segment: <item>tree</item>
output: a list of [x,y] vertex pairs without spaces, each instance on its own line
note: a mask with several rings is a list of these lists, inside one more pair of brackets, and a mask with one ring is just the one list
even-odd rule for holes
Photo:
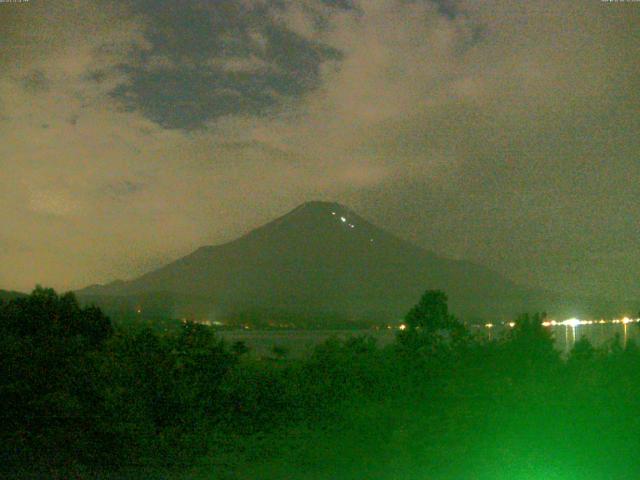
[[92,347],[97,347],[112,335],[113,331],[110,319],[97,307],[91,307],[81,308],[74,294],[70,292],[59,296],[54,290],[38,286],[29,296],[14,299],[3,306],[3,316],[0,327],[5,335],[16,335],[20,337],[49,338],[53,337],[62,338],[80,337]]
[[405,324],[411,329],[418,329],[433,332],[443,329],[449,329],[457,322],[453,316],[449,314],[446,294],[438,290],[427,290],[422,296],[419,301],[408,313],[405,317]]
[[273,345],[271,351],[272,354],[274,355],[275,359],[281,361],[285,359],[289,352],[288,348],[284,346],[280,345]]
[[96,419],[100,416],[101,402],[96,360],[112,332],[110,320],[96,307],[82,308],[73,294],[58,295],[54,290],[37,287],[30,296],[16,298],[0,306],[0,434],[4,439],[0,448],[0,459],[6,458],[11,461],[19,461],[33,457],[54,465],[91,455]]
[[512,329],[508,343],[510,358],[508,362],[512,367],[520,369],[522,372],[527,371],[533,372],[537,371],[541,368],[549,368],[554,365],[557,365],[560,355],[554,346],[554,340],[551,331],[544,326],[543,323],[546,317],[546,313],[536,313],[532,315],[524,314],[519,316],[516,321],[516,326]]
[[232,344],[230,349],[232,353],[238,357],[239,357],[248,353],[249,352],[249,348],[244,341],[239,340],[237,341],[236,341]]
[[430,350],[434,350],[443,345],[450,347],[465,338],[466,330],[448,310],[447,297],[445,293],[439,290],[427,290],[421,297],[419,301],[405,316],[405,324],[407,328],[398,334],[398,341],[405,346],[412,346],[418,348],[428,345]]
[[569,357],[569,361],[574,362],[586,362],[590,361],[595,357],[596,351],[591,343],[585,335],[577,341],[571,350]]

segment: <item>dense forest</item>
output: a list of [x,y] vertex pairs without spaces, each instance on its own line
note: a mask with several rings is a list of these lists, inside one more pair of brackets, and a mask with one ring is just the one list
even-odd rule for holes
[[446,294],[428,290],[405,318],[407,327],[390,346],[380,347],[370,338],[331,339],[317,346],[309,357],[292,359],[276,349],[271,357],[259,358],[242,343],[226,344],[209,327],[188,323],[167,331],[140,326],[115,325],[96,307],[81,307],[73,294],[58,295],[51,289],[37,288],[30,296],[0,302],[0,474],[3,478],[258,479],[546,479],[628,479],[638,477],[640,458],[636,452],[640,437],[640,351],[631,341],[624,348],[617,339],[598,349],[581,339],[565,359],[555,350],[549,332],[541,325],[544,315],[522,315],[513,329],[500,339],[475,338],[448,312]]

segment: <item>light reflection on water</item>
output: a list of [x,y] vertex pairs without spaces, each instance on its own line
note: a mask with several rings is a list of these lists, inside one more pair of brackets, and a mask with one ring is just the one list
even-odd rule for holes
[[[283,348],[287,357],[299,357],[311,352],[315,346],[332,337],[345,338],[358,335],[368,335],[376,339],[379,346],[387,345],[394,341],[397,330],[361,330],[355,331],[333,330],[244,330],[222,331],[218,334],[227,342],[243,341],[256,356],[272,356],[274,346]],[[594,323],[574,326],[560,324],[547,327],[551,330],[555,343],[556,349],[565,354],[571,350],[577,341],[584,337],[588,339],[594,347],[600,347],[615,340],[617,334],[621,346],[626,346],[631,340],[640,343],[640,324],[632,323],[612,323],[602,324]],[[502,326],[496,325],[491,328],[479,327],[475,332],[485,335],[491,339],[495,339],[506,333],[510,329],[509,325]]]
[[595,347],[601,347],[607,343],[615,340],[617,336],[622,347],[626,347],[630,340],[637,342],[640,335],[640,326],[634,323],[618,323],[616,324],[598,324],[571,326],[559,325],[550,327],[555,340],[556,348],[565,353],[571,350],[577,341],[584,337]]

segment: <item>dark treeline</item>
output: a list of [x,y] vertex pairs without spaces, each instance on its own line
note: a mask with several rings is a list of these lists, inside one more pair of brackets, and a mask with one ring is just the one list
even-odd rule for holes
[[207,327],[189,323],[167,333],[143,327],[114,327],[98,308],[80,307],[73,294],[57,295],[53,290],[37,288],[30,296],[0,303],[0,473],[3,478],[355,479],[631,479],[640,473],[640,353],[633,343],[623,347],[618,340],[598,349],[581,339],[566,360],[555,351],[549,333],[541,324],[544,315],[522,316],[506,337],[490,341],[473,337],[448,313],[446,295],[428,290],[406,317],[407,327],[393,344],[380,349],[371,337],[326,340],[305,359],[288,359],[286,353],[275,350],[272,358],[256,358],[241,343],[226,345]]

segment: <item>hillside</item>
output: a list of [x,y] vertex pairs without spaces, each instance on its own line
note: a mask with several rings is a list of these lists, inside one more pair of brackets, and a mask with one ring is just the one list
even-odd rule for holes
[[452,311],[464,319],[506,319],[526,310],[571,311],[576,302],[564,301],[552,293],[519,286],[492,270],[471,262],[448,259],[403,240],[367,221],[345,206],[327,202],[309,202],[233,241],[218,246],[206,246],[161,268],[129,281],[119,281],[101,286],[92,286],[78,292],[81,299],[94,302],[121,313],[135,309],[148,314],[203,317],[213,321],[248,317],[252,318],[305,319],[323,321],[394,321],[400,319],[426,288],[445,290],[449,298]]

